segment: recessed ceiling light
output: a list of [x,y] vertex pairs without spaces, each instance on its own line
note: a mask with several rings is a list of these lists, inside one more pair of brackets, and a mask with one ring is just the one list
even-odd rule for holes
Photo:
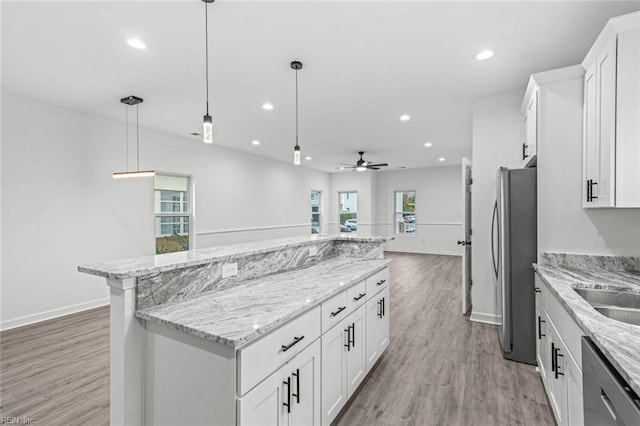
[[443,157],[441,157],[437,160],[440,162],[444,162],[445,160],[445,158]]
[[262,107],[265,110],[273,110],[274,107],[273,104],[267,102],[263,104]]
[[491,58],[494,54],[494,52],[490,50],[484,50],[480,52],[479,52],[476,54],[474,56],[475,59],[481,61],[481,60],[485,60]]
[[432,143],[430,142],[428,142],[423,145],[426,147],[431,147],[432,145]]
[[260,145],[260,141],[258,140],[253,140],[252,143],[254,145]]
[[406,121],[410,120],[411,117],[408,115],[405,114],[399,117],[401,118],[398,118],[402,121]]
[[144,49],[146,48],[146,44],[139,39],[135,38],[133,38],[127,40],[127,44],[132,47],[138,49]]
[[313,158],[309,156],[308,156],[304,158],[306,159],[304,160],[310,160]]

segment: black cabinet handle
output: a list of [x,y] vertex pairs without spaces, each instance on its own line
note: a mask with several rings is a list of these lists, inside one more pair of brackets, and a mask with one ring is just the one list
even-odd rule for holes
[[343,311],[346,309],[346,305],[345,307],[341,307],[335,312],[331,312],[330,316],[333,317],[337,316],[338,315]]
[[556,368],[555,350],[555,346],[553,342],[551,344],[551,366],[552,372],[555,372]]
[[283,406],[287,407],[287,413],[290,413],[291,411],[291,378],[287,376],[287,380],[282,383],[287,386],[287,402],[283,402]]
[[542,334],[541,329],[541,323],[546,323],[546,321],[541,319],[540,315],[539,317],[538,315],[538,338],[539,340],[543,339],[541,338],[546,336],[546,334]]
[[359,300],[365,296],[366,296],[366,293],[361,293],[363,294],[360,294],[352,300],[357,301]]
[[349,326],[351,330],[350,337],[350,345],[353,347],[355,347],[355,323],[351,323],[353,324],[350,326]]
[[536,293],[541,293],[541,291],[539,287],[534,287],[535,294]]
[[559,357],[563,357],[563,355],[559,353],[560,349],[559,348],[555,348],[554,358],[555,362],[555,379],[558,379],[558,376],[563,375],[565,374],[561,372],[560,372],[557,358]]
[[377,302],[378,306],[378,317],[381,318],[382,318],[382,299],[381,299]]
[[349,326],[344,330],[347,334],[347,343],[343,346],[347,347],[347,350],[350,351],[350,347],[351,339],[350,335],[351,331],[351,326]]
[[587,184],[586,189],[586,194],[587,202],[591,202],[591,184],[592,180],[588,179],[586,183]]
[[377,283],[378,287],[379,286],[386,282],[386,280],[384,279],[378,282]]
[[591,196],[590,194],[591,201],[598,198],[598,197],[593,195],[593,187],[598,185],[598,183],[591,180]]
[[528,154],[526,154],[526,148],[528,148],[528,144],[524,143],[522,145],[522,160],[526,160],[524,159],[528,158]]
[[294,337],[294,338],[293,342],[287,345],[283,345],[281,346],[282,352],[286,352],[287,351],[292,347],[304,339],[304,335],[300,337]]
[[386,304],[385,299],[387,298],[382,298],[382,316],[386,316]]
[[299,369],[296,369],[296,372],[292,374],[295,378],[296,376],[296,393],[291,394],[296,398],[296,403],[300,404],[300,373]]

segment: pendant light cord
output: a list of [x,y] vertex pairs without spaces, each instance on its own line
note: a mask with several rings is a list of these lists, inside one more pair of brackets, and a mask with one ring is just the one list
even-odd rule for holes
[[205,47],[206,69],[206,73],[205,77],[206,81],[206,107],[207,115],[209,115],[209,57],[208,52],[209,54],[208,43],[208,3],[205,2]]
[[136,104],[136,135],[137,155],[137,171],[140,171],[140,159],[139,140],[139,121],[138,108],[138,104]]
[[296,68],[295,73],[295,91],[296,99],[295,103],[296,113],[296,147],[298,147],[298,96],[298,71]]
[[128,129],[129,131],[128,113],[128,109],[125,103],[125,111],[126,131],[126,171],[129,172],[129,134]]

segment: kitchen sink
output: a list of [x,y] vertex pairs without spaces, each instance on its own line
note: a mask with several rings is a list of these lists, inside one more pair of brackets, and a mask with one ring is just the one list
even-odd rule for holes
[[575,288],[574,291],[577,293],[591,305],[595,307],[602,306],[610,306],[626,308],[639,309],[640,311],[640,293],[627,292],[608,289]]
[[595,309],[602,314],[607,317],[615,320],[627,323],[640,326],[640,309],[634,309],[624,308],[609,306],[596,306]]
[[601,314],[609,318],[619,321],[640,326],[640,293],[637,293],[606,289],[574,288],[575,291]]

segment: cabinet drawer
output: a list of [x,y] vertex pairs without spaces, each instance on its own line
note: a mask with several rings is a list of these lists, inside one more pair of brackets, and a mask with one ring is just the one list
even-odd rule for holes
[[351,287],[347,292],[347,297],[348,307],[351,313],[360,306],[364,304],[366,300],[366,281],[363,281]]
[[322,304],[322,333],[324,333],[347,316],[349,311],[349,306],[347,298],[347,291],[344,291],[337,295]]
[[380,271],[366,279],[366,287],[367,299],[369,299],[380,291],[388,286],[389,282],[389,270],[390,269],[386,268]]
[[321,328],[320,307],[316,307],[310,311],[290,321],[281,327],[269,333],[257,341],[243,348],[238,351],[238,394],[243,395],[284,363],[289,360],[320,336]]

